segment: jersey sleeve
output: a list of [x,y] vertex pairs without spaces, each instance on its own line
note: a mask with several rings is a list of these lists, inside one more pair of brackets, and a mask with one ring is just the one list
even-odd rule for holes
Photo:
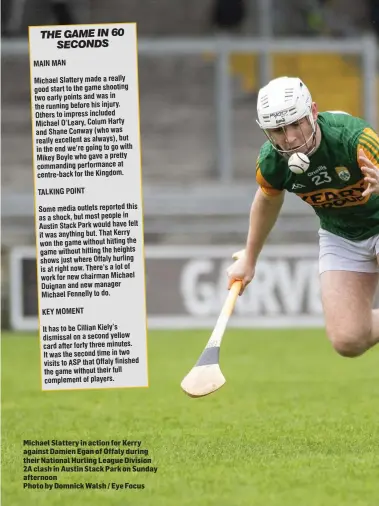
[[379,138],[375,131],[368,127],[364,129],[358,138],[356,146],[356,151],[357,161],[360,168],[364,163],[359,158],[359,153],[362,148],[366,157],[375,165],[379,168]]
[[262,170],[260,162],[258,157],[256,164],[256,181],[259,186],[265,195],[269,197],[273,197],[277,196],[281,194],[283,190],[276,188],[266,180],[266,179],[262,173]]

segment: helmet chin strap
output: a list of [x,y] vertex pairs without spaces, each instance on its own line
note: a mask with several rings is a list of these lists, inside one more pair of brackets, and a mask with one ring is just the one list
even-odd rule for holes
[[[304,133],[302,131],[304,142],[302,145],[294,149],[286,150],[282,149],[279,145],[275,144],[269,134],[264,130],[264,132],[268,139],[271,143],[276,151],[285,158],[289,158],[293,154],[297,152],[306,145],[308,149],[305,154],[309,157],[316,149],[316,136],[318,125],[314,120],[312,115],[309,115],[308,118],[313,130],[312,133],[308,139],[305,139]],[[311,143],[311,146],[308,148],[308,143]]]
[[312,145],[309,149],[305,154],[308,156],[310,156],[316,149],[316,141],[317,125],[313,133],[312,134],[311,138],[308,140],[306,144],[311,140],[312,144]]
[[317,122],[315,122],[313,117],[314,116],[310,115],[310,122],[313,130],[312,134],[305,144],[308,146],[308,144],[311,140],[311,146],[305,154],[309,157],[316,149],[316,137],[318,126]]

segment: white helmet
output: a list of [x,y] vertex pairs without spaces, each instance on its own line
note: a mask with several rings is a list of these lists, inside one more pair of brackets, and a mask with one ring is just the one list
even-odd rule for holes
[[[264,132],[277,151],[283,154],[288,154],[299,149],[307,144],[315,136],[316,128],[312,113],[312,98],[310,92],[301,79],[292,77],[281,77],[272,80],[265,86],[259,90],[257,103],[258,125]],[[286,150],[280,149],[275,144],[270,136],[268,130],[286,126],[299,120],[307,116],[312,127],[313,132],[311,136],[307,141],[304,137],[304,144],[294,150]]]

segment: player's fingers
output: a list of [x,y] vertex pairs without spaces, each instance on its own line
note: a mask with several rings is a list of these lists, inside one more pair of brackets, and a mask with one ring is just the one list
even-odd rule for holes
[[362,163],[363,161],[365,165],[361,166],[361,170],[364,171],[377,171],[378,169],[379,168],[370,161],[371,160],[365,159],[361,159]]
[[367,164],[368,165],[364,165],[363,164],[362,169],[368,171],[375,173],[373,172],[378,172],[378,168],[376,166],[372,165],[371,166]]
[[364,174],[372,175],[370,176],[378,177],[378,169],[365,166],[363,166],[362,165],[361,170]]
[[241,288],[239,294],[240,295],[242,294],[245,288],[245,284],[244,279],[239,278],[235,276],[229,276],[228,282],[227,285],[227,289],[230,290],[235,281],[241,281]]
[[374,173],[368,171],[364,173],[365,179],[369,179],[375,181],[373,182],[378,183],[379,179],[378,180],[378,175]]
[[240,281],[240,279],[235,277],[236,276],[229,276],[228,282],[227,284],[227,288],[229,291],[235,281]]
[[368,159],[362,150],[360,150],[358,157],[359,160],[365,163],[367,163],[369,160]]
[[366,177],[365,176],[364,181],[373,185],[374,185],[378,184],[378,180],[376,178],[370,177]]
[[227,285],[227,289],[230,290],[231,287],[234,280],[228,275]]
[[362,149],[360,149],[359,152],[359,159],[364,162],[364,163],[370,167],[374,168],[376,167],[371,160],[367,157]]
[[362,196],[364,197],[373,193],[374,190],[372,186],[371,185],[369,186],[362,192]]
[[367,159],[363,160],[365,164],[365,167],[370,170],[378,170],[378,168],[371,160]]
[[245,277],[242,281],[241,289],[240,292],[240,296],[244,292],[246,288],[252,280],[252,277],[248,276],[250,277]]
[[246,287],[246,285],[244,281],[245,280],[242,280],[241,287],[239,292],[239,296],[241,296],[243,293]]

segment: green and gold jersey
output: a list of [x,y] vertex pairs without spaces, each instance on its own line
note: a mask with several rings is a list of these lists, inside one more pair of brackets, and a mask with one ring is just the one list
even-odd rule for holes
[[368,123],[359,118],[342,113],[323,112],[318,115],[318,123],[322,134],[320,146],[310,157],[310,166],[304,174],[295,174],[290,171],[287,160],[277,152],[268,140],[261,148],[256,167],[256,181],[266,195],[276,195],[285,190],[296,194],[306,203],[312,206],[319,218],[321,228],[340,236],[352,240],[363,240],[379,233],[379,195],[361,196],[365,188],[364,176],[360,168],[361,162],[358,158],[360,148],[372,162],[379,167],[379,138]]

